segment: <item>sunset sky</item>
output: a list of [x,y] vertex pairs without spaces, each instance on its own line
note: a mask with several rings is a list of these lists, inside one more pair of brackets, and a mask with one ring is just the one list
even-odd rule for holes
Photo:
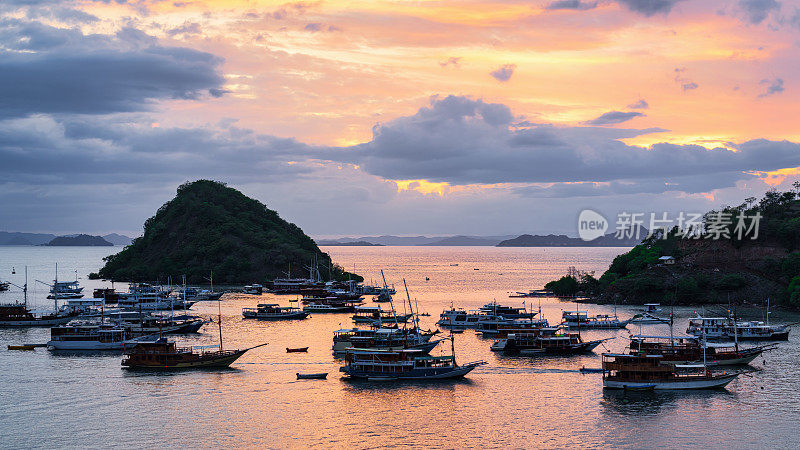
[[63,233],[140,233],[142,224],[184,182],[204,177],[222,181],[261,201],[314,236],[574,233],[577,214],[587,206],[613,217],[618,211],[704,211],[762,194],[770,188],[789,189],[800,173],[800,1],[783,0],[699,1],[694,0],[428,1],[326,1],[293,3],[249,0],[124,1],[2,0],[0,8],[0,230]]

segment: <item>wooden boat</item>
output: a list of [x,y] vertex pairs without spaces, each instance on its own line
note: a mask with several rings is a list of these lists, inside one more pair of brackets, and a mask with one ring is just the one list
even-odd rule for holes
[[313,373],[305,374],[297,373],[296,375],[298,380],[301,379],[326,379],[328,374],[329,373]]
[[333,353],[345,353],[348,348],[374,348],[398,350],[408,348],[415,348],[429,351],[433,349],[439,341],[429,342],[436,332],[420,332],[395,328],[365,329],[353,328],[334,331],[333,344]]
[[243,308],[242,313],[244,318],[254,318],[260,320],[288,320],[305,319],[309,314],[295,307],[282,307],[277,304],[260,304],[255,308]]
[[367,323],[371,324],[376,323],[384,323],[389,324],[396,323],[406,323],[411,316],[410,314],[397,314],[390,310],[382,310],[380,307],[363,306],[355,308],[355,314],[351,317],[355,323]]
[[73,311],[61,311],[54,313],[42,315],[34,315],[24,304],[18,304],[0,305],[0,327],[18,328],[23,327],[50,327],[65,324],[78,317],[79,312]]
[[263,286],[259,284],[254,284],[250,285],[247,285],[243,287],[243,291],[245,294],[256,295],[261,295],[263,292]]
[[512,319],[499,316],[493,319],[483,319],[479,321],[475,331],[485,337],[504,337],[514,333],[525,333],[544,334],[548,333],[553,334],[558,327],[549,327],[548,319],[539,319],[535,320],[531,318],[521,319],[518,318]]
[[227,368],[240,357],[250,350],[267,345],[266,343],[241,350],[223,350],[223,343],[221,312],[221,305],[218,298],[219,350],[195,352],[192,348],[178,348],[175,342],[170,342],[165,338],[160,338],[154,342],[140,342],[131,351],[127,352],[122,362],[122,366],[129,369],[175,370],[201,368]]
[[225,350],[196,352],[191,348],[183,348],[177,347],[175,342],[170,342],[165,338],[161,338],[154,342],[145,342],[137,344],[133,349],[126,354],[122,362],[122,366],[129,369],[151,369],[166,370],[200,368],[223,368],[228,367],[240,357],[248,351],[268,344],[262,344],[242,350]]
[[117,351],[133,347],[141,342],[157,338],[158,334],[151,336],[143,336],[132,332],[127,328],[116,325],[74,322],[67,325],[62,325],[51,328],[51,339],[47,343],[48,348],[53,350],[88,351],[108,350]]
[[701,373],[679,373],[675,366],[662,364],[662,355],[637,355],[604,353],[602,365],[603,369],[603,387],[609,389],[644,390],[685,390],[721,388],[725,386],[737,377],[740,373],[731,373],[713,374],[708,372],[704,366],[692,366],[696,368],[703,368]]
[[309,347],[303,347],[301,348],[286,348],[286,352],[288,353],[292,353],[307,352]]
[[335,306],[330,304],[320,303],[310,303],[302,308],[303,311],[309,313],[348,313],[354,311],[354,307],[349,305],[345,305]]
[[8,350],[18,350],[22,351],[33,350],[38,346],[31,344],[24,344],[20,345],[8,345]]
[[49,314],[36,315],[27,308],[27,293],[28,289],[27,266],[25,269],[25,284],[21,287],[9,282],[5,283],[22,289],[23,293],[23,303],[17,303],[0,305],[0,328],[5,327],[14,327],[12,328],[26,327],[45,326],[50,327],[65,324],[76,318],[80,313],[72,310],[59,310],[57,304],[54,304],[54,312]]
[[583,341],[579,333],[566,331],[559,334],[521,333],[509,334],[506,339],[502,339],[492,344],[491,351],[501,351],[508,354],[518,354],[523,356],[527,356],[543,354],[557,354],[564,355],[584,353],[590,352],[605,340]]
[[735,343],[716,344],[712,343],[702,343],[698,338],[691,336],[670,337],[666,336],[649,336],[635,335],[630,337],[629,354],[653,354],[662,355],[662,364],[688,364],[701,362],[705,359],[707,366],[740,365],[748,364],[765,351],[772,349],[774,345],[761,346],[748,348],[741,348]]
[[122,296],[113,288],[98,288],[93,290],[93,298],[97,298],[104,299],[108,303],[117,303]]
[[697,336],[705,335],[705,338],[711,340],[727,340],[725,341],[742,340],[784,341],[789,339],[790,325],[771,325],[767,323],[759,321],[737,321],[730,317],[697,317],[690,319],[687,333]]
[[622,321],[615,315],[608,315],[604,314],[593,316],[589,316],[587,311],[563,311],[562,315],[564,325],[572,328],[589,329],[614,329],[625,328],[634,319],[639,317],[638,315],[628,320]]
[[411,349],[394,351],[390,350],[349,349],[346,355],[346,365],[339,369],[350,378],[374,381],[418,380],[434,380],[456,378],[462,377],[480,365],[486,364],[483,360],[461,365],[456,365],[454,356],[427,356],[418,350]]

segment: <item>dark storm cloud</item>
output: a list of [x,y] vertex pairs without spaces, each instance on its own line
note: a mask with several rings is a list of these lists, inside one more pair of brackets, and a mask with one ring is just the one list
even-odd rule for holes
[[25,182],[38,185],[51,184],[87,184],[148,183],[173,179],[177,176],[194,177],[221,177],[242,181],[263,180],[266,176],[273,180],[296,176],[311,171],[307,165],[288,163],[299,158],[304,161],[310,147],[295,140],[257,134],[250,130],[229,126],[225,128],[212,126],[189,128],[169,128],[153,127],[146,117],[131,117],[127,114],[114,117],[94,117],[76,116],[59,120],[46,116],[36,116],[0,121],[0,182]]
[[617,124],[625,122],[637,117],[642,117],[646,115],[639,112],[632,112],[612,111],[603,114],[596,118],[586,122],[587,125],[596,125],[600,126],[605,125]]
[[741,0],[738,5],[742,8],[749,23],[756,25],[764,21],[772,11],[779,11],[781,4],[775,0]]
[[65,113],[96,114],[146,110],[153,101],[165,99],[197,99],[213,90],[219,95],[224,80],[218,70],[222,60],[214,55],[186,48],[159,46],[152,37],[137,30],[123,29],[114,36],[102,35],[85,35],[76,29],[59,29],[36,22],[25,22],[13,19],[0,20],[0,67],[0,118],[21,117],[33,114],[61,114]]
[[781,168],[800,166],[800,144],[784,141],[755,140],[738,145],[735,152],[724,148],[707,149],[698,145],[678,145],[663,143],[644,148],[625,144],[619,140],[665,130],[655,129],[639,130],[587,127],[564,127],[542,126],[525,129],[513,129],[514,117],[506,106],[460,97],[451,96],[443,99],[433,99],[429,107],[421,108],[417,114],[376,125],[371,142],[329,152],[325,157],[358,164],[369,173],[391,179],[418,179],[455,184],[533,183],[632,180],[663,180],[675,177],[701,176],[717,180],[716,184],[726,186],[743,177],[744,171],[769,171]]
[[489,73],[490,75],[499,81],[504,82],[508,81],[511,77],[516,69],[516,65],[512,64],[506,64]]
[[546,7],[546,9],[553,10],[586,10],[593,9],[597,7],[597,2],[583,2],[580,0],[561,0],[557,1],[550,2]]

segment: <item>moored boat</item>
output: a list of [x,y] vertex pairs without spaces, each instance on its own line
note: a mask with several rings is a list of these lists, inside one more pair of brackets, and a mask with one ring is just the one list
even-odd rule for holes
[[346,364],[339,369],[351,379],[363,379],[375,381],[418,380],[437,380],[463,377],[477,367],[486,363],[482,361],[471,362],[463,365],[457,365],[454,356],[428,356],[416,349],[394,350],[350,349],[345,356]]
[[625,321],[621,321],[616,315],[601,314],[593,316],[589,316],[587,311],[563,311],[562,315],[563,319],[563,324],[569,327],[584,329],[614,329],[625,328],[634,318],[629,319]]
[[355,308],[355,314],[352,316],[353,322],[358,323],[370,323],[368,324],[381,323],[389,324],[396,323],[406,323],[411,316],[410,314],[397,314],[390,310],[382,310],[380,306],[360,306]]
[[346,313],[353,312],[355,308],[352,306],[342,305],[344,306],[334,306],[329,304],[315,303],[310,303],[302,308],[303,311],[309,313]]
[[439,341],[430,342],[432,337],[437,332],[419,332],[414,330],[381,328],[365,329],[353,328],[334,331],[333,344],[333,353],[345,353],[348,348],[375,348],[396,350],[410,348],[415,348],[428,351],[432,350]]
[[578,333],[566,330],[558,334],[524,333],[509,334],[507,338],[497,341],[490,347],[492,351],[500,351],[512,355],[517,354],[523,356],[532,356],[546,354],[552,354],[565,355],[591,352],[606,339],[588,341],[584,341]]
[[242,350],[221,350],[208,351],[204,349],[199,352],[190,347],[185,348],[177,347],[176,342],[170,342],[165,338],[161,338],[153,342],[146,342],[137,344],[130,351],[126,353],[122,361],[122,366],[128,369],[144,369],[167,370],[203,368],[227,368],[234,362],[248,351],[266,345],[262,344]]
[[66,325],[62,325],[51,328],[51,337],[47,344],[48,349],[55,350],[76,350],[80,351],[113,350],[121,350],[132,347],[143,341],[152,339],[158,336],[137,336],[125,328],[116,325],[83,323],[71,323]]
[[637,355],[604,353],[602,362],[603,374],[603,386],[608,389],[649,390],[685,390],[722,388],[735,379],[740,373],[731,373],[713,374],[704,370],[700,373],[678,373],[676,367],[666,364],[662,364],[662,355]]
[[261,295],[263,292],[263,286],[259,284],[254,284],[250,285],[247,285],[243,287],[243,291],[245,294],[256,295]]
[[674,365],[698,363],[705,360],[707,366],[742,365],[748,364],[765,351],[774,348],[770,346],[763,346],[747,348],[741,348],[735,343],[704,343],[694,336],[684,337],[650,336],[633,335],[629,345],[629,354],[636,354],[662,355],[661,363]]
[[486,318],[479,321],[475,331],[485,337],[504,337],[511,333],[537,332],[541,329],[546,328],[550,328],[547,319],[534,320],[532,319],[510,319],[502,317],[495,318]]
[[306,374],[296,373],[297,380],[302,379],[326,379],[328,374],[329,373],[310,373]]
[[65,324],[78,317],[79,313],[74,311],[59,311],[51,313],[41,314],[35,314],[23,304],[9,304],[7,305],[0,305],[0,327],[16,328],[25,327],[41,327],[45,326],[50,327]]
[[739,321],[735,320],[731,317],[703,317],[699,316],[694,318],[690,319],[687,333],[697,336],[705,335],[706,339],[713,340],[727,340],[725,341],[742,340],[783,341],[788,340],[790,325],[771,325],[767,323],[759,321]]
[[255,308],[243,308],[242,313],[244,318],[254,318],[260,320],[289,320],[304,319],[308,316],[308,312],[305,312],[295,307],[282,307],[277,304],[260,304]]
[[0,328],[5,327],[13,328],[46,326],[50,327],[65,324],[78,317],[79,313],[69,309],[57,309],[57,300],[54,305],[55,311],[42,314],[36,313],[27,308],[28,301],[27,294],[28,289],[27,272],[27,266],[25,269],[25,284],[21,287],[9,282],[7,283],[23,290],[23,303],[6,304],[0,305]]

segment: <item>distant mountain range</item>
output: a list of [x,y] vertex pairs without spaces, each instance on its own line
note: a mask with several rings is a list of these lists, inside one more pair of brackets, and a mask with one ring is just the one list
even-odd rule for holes
[[632,247],[639,243],[640,239],[647,234],[647,230],[642,228],[639,239],[617,239],[613,232],[588,242],[576,237],[570,237],[566,235],[535,235],[525,234],[518,236],[511,235],[499,236],[467,236],[461,235],[446,237],[434,237],[420,236],[404,237],[387,235],[379,236],[349,237],[335,239],[319,240],[317,245],[326,246],[360,246],[376,245],[391,246],[488,246],[511,247],[557,247],[561,246],[570,247],[594,247],[607,246]]
[[557,247],[561,246],[568,247],[632,247],[640,243],[641,239],[647,235],[647,230],[642,229],[637,239],[618,239],[613,232],[590,241],[585,241],[579,238],[570,237],[565,235],[555,235],[551,234],[546,236],[525,234],[512,239],[505,240],[497,244],[498,247]]
[[[59,236],[53,234],[37,233],[11,232],[0,231],[0,246],[17,245],[47,245]],[[123,246],[128,245],[132,242],[132,238],[114,233],[101,236],[95,236],[103,239],[109,243],[114,245]],[[73,238],[79,236],[90,236],[83,234],[73,234],[62,236],[61,237]]]
[[321,240],[317,241],[317,245],[322,246],[383,246],[383,244],[378,244],[372,243],[365,241],[340,242],[333,240],[332,241],[328,240]]
[[462,236],[436,237],[418,236],[406,237],[387,235],[380,236],[349,237],[334,239],[322,239],[318,241],[318,245],[354,245],[355,242],[360,242],[368,244],[388,246],[494,246],[504,240],[515,237],[513,235],[495,236]]

